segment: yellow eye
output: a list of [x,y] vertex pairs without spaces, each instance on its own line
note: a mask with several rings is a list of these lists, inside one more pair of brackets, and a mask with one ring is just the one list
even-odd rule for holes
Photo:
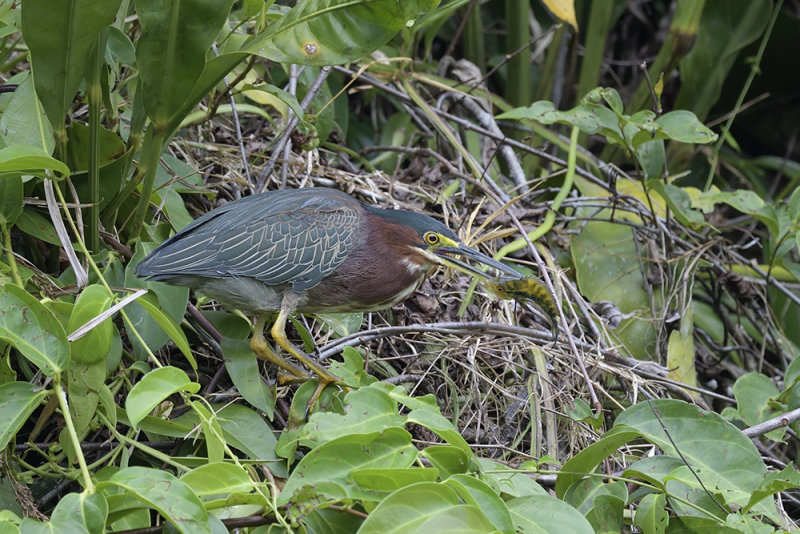
[[439,243],[440,239],[439,235],[433,232],[428,232],[424,235],[424,239],[428,245],[435,245]]

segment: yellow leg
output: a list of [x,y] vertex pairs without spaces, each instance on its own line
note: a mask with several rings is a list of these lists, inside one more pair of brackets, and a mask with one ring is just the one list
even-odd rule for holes
[[267,315],[259,315],[256,320],[255,331],[250,343],[251,348],[257,356],[270,362],[276,365],[288,373],[289,376],[279,376],[279,382],[283,383],[295,379],[302,379],[307,378],[307,375],[302,369],[283,358],[269,347],[264,336],[264,330],[268,317]]
[[317,361],[294,346],[288,339],[285,332],[286,321],[289,315],[286,311],[281,310],[278,315],[276,320],[271,329],[271,334],[277,345],[296,358],[314,372],[319,378],[322,388],[329,383],[339,382],[339,378],[331,373]]

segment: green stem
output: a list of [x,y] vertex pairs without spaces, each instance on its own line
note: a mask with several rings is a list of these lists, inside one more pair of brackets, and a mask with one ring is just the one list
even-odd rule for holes
[[735,118],[737,116],[752,83],[756,75],[760,73],[760,65],[767,44],[771,35],[773,28],[782,6],[784,0],[779,0],[774,6],[772,17],[767,27],[763,36],[757,53],[754,59],[750,62],[751,68],[749,75],[740,92],[737,101],[731,114],[723,127],[718,140],[712,152],[709,172],[705,186],[704,191],[709,191],[717,168],[719,157],[719,153]]
[[95,490],[87,464],[80,445],[80,441],[77,435],[69,408],[66,395],[60,383],[60,374],[56,374],[53,380],[53,388],[55,393],[64,418],[68,434],[75,450],[83,480],[85,488],[88,493],[93,493]]
[[170,465],[183,472],[187,472],[192,469],[177,462],[167,455],[155,449],[140,443],[120,433],[110,421],[101,412],[97,412],[98,417],[119,442],[124,443],[138,449],[155,458],[161,462]]
[[152,122],[145,135],[139,166],[136,174],[142,178],[141,196],[130,223],[129,239],[138,237],[145,220],[154,186],[155,178],[166,135],[164,131],[156,131]]
[[100,210],[100,186],[99,163],[100,127],[100,105],[103,99],[100,79],[103,57],[101,50],[105,52],[105,46],[107,31],[102,31],[98,37],[93,50],[91,60],[87,71],[86,86],[89,108],[89,140],[88,171],[90,198],[89,216],[87,223],[87,234],[88,248],[97,253],[100,248],[99,226]]
[[24,288],[24,284],[21,278],[13,251],[12,246],[10,231],[4,220],[0,220],[0,232],[2,232],[3,240],[3,246],[6,252],[9,264],[14,281],[19,287]]
[[[567,173],[560,189],[553,201],[551,208],[545,216],[543,224],[532,230],[527,234],[529,241],[534,242],[547,233],[552,227],[555,221],[555,215],[562,203],[566,198],[571,190],[573,185],[575,174],[577,155],[577,143],[580,130],[576,127],[573,127],[571,132],[569,149],[567,163]],[[521,249],[527,246],[527,240],[523,238],[519,238],[501,248],[494,257],[499,260],[511,253]]]

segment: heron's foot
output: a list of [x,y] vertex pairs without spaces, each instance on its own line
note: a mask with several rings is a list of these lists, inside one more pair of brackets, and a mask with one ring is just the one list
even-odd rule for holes
[[279,373],[278,378],[279,383],[283,383],[296,380],[304,380],[309,377],[301,368],[290,362],[272,350],[262,335],[257,330],[250,343],[251,348],[257,357],[269,361],[284,371]]

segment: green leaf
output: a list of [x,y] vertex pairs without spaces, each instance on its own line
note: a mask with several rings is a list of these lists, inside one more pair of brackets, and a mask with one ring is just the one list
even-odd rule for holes
[[794,465],[790,463],[784,469],[779,472],[771,472],[767,474],[759,488],[753,492],[747,504],[743,509],[744,513],[748,511],[756,504],[766,498],[779,492],[800,487],[800,473]]
[[640,501],[636,510],[633,522],[634,526],[638,527],[645,534],[664,534],[666,528],[669,523],[669,519],[666,507],[666,496],[662,493],[651,493],[643,497]]
[[[288,477],[284,463],[278,457],[276,453],[277,441],[273,432],[262,416],[247,406],[232,404],[227,405],[212,405],[211,407],[216,413],[216,420],[223,431],[223,436],[228,445],[245,453],[250,459],[265,463],[270,463],[269,467],[276,476],[283,478]],[[183,437],[201,422],[198,416],[194,411],[168,421],[160,421],[153,418],[146,418],[141,424],[142,429],[176,437]]]
[[73,526],[77,524],[84,528],[87,533],[100,533],[104,532],[106,520],[108,513],[108,504],[104,496],[98,493],[85,493],[70,493],[60,499],[50,518],[50,523],[56,532],[77,532]]
[[91,422],[95,414],[99,399],[100,392],[104,385],[106,374],[106,366],[104,361],[100,360],[92,363],[87,363],[72,361],[67,371],[67,382],[69,398],[69,406],[76,432],[80,436]]
[[606,433],[596,442],[581,451],[566,462],[557,478],[555,488],[557,497],[563,498],[569,488],[574,484],[580,481],[585,475],[589,475],[604,460],[621,446],[640,436],[638,431],[625,427],[616,427]]
[[650,297],[644,289],[644,281],[637,247],[631,229],[619,224],[592,221],[584,225],[579,233],[571,237],[571,254],[575,266],[578,285],[584,295],[592,302],[607,300],[617,305],[622,312],[634,316],[623,320],[613,333],[622,343],[625,349],[638,359],[649,359],[655,351],[656,330],[652,316]]
[[32,384],[25,382],[10,382],[0,386],[0,450],[4,450],[40,403],[49,393],[45,390],[36,391]]
[[9,229],[16,221],[21,214],[24,206],[23,197],[23,182],[21,176],[9,176],[11,177],[0,178],[0,224]]
[[99,33],[113,21],[120,4],[120,0],[97,1],[93,0],[73,0],[53,3],[48,0],[26,0],[22,8],[22,31],[24,39],[30,50],[31,61],[35,74],[36,91],[55,130],[62,131],[67,112],[85,75],[92,47],[96,44]]
[[62,176],[68,176],[70,172],[69,168],[63,163],[53,158],[47,152],[36,146],[12,145],[4,148],[0,149],[0,176],[7,175],[33,175],[44,177],[45,175],[44,170],[50,170]]
[[185,334],[173,320],[161,310],[154,296],[147,294],[137,299],[136,304],[140,305],[169,337],[182,352],[193,369],[197,370],[197,363],[192,352]]
[[203,533],[211,534],[208,515],[200,500],[191,490],[189,486],[166,471],[142,467],[127,467],[112,475],[109,479],[98,484],[98,489],[107,493],[114,487],[119,487],[129,494],[157,511],[171,523],[180,533],[191,534]]
[[132,427],[136,428],[137,424],[161,402],[171,395],[180,391],[195,393],[199,390],[200,385],[191,381],[183,370],[169,366],[153,370],[145,375],[130,391],[126,399],[125,407]]
[[[70,342],[72,360],[88,364],[102,360],[111,348],[114,325],[109,317],[95,327],[82,337]],[[76,301],[69,319],[67,330],[71,334],[111,307],[113,300],[107,289],[102,284],[93,284],[88,286],[81,292]]]
[[309,452],[299,463],[288,479],[278,499],[278,505],[290,503],[301,491],[306,499],[309,491],[312,495],[332,497],[336,500],[345,496],[370,500],[380,500],[373,494],[362,491],[351,481],[350,474],[356,470],[374,468],[408,468],[415,460],[417,456],[416,448],[412,445],[410,433],[401,428],[388,428],[384,431],[365,434],[349,434],[323,444]]
[[697,37],[690,51],[680,62],[681,85],[674,107],[676,109],[691,109],[702,121],[706,118],[713,105],[718,99],[725,81],[740,52],[749,44],[762,35],[771,14],[771,3],[766,0],[732,0],[724,2],[707,2],[703,11]]
[[390,428],[399,428],[404,426],[406,418],[398,414],[397,403],[392,400],[386,392],[376,387],[367,387],[351,391],[345,397],[345,414],[340,414],[329,412],[316,412],[311,415],[300,436],[300,444],[309,447],[313,447],[342,436],[354,434],[368,434]]
[[206,55],[210,47],[226,20],[232,0],[175,0],[168,2],[157,0],[136,0],[135,4],[142,30],[137,46],[136,61],[139,72],[141,88],[137,93],[137,98],[142,98],[147,114],[156,130],[166,131],[169,120],[183,107],[187,94],[191,92],[204,68]]
[[[159,307],[169,320],[165,322],[161,316],[158,317],[177,337],[173,340],[182,344],[184,349],[188,349],[188,343],[183,346],[182,334],[174,331],[180,323],[186,310],[189,292],[188,288],[169,284],[141,279],[134,274],[134,267],[150,252],[155,248],[156,243],[148,242],[139,242],[137,246],[133,257],[126,267],[124,275],[124,285],[128,288],[146,288],[156,295]],[[170,336],[145,307],[139,304],[138,299],[126,309],[128,318],[144,340],[150,350],[155,351],[162,347],[170,340]],[[136,355],[142,360],[146,357],[147,353],[135,336],[130,339]],[[146,296],[151,304],[155,303],[152,298]]]
[[[44,115],[34,90],[33,83],[31,76],[26,74],[10,98],[0,118],[0,137],[5,148],[11,148],[16,145],[38,148],[37,154],[48,156],[52,152],[55,145],[52,128],[49,122]],[[24,173],[42,177],[46,175],[42,170],[55,165],[51,162],[37,160],[35,167]],[[19,173],[21,170],[14,168],[29,162],[19,162],[12,165],[12,172]],[[16,159],[13,151],[8,160]],[[66,167],[61,163],[58,168],[62,170]],[[68,176],[68,171],[63,173]]]
[[240,394],[253,406],[266,413],[268,419],[272,420],[276,398],[275,389],[266,385],[261,376],[256,358],[248,343],[244,340],[222,337],[221,346],[224,357],[226,370]]
[[200,466],[183,475],[180,480],[189,486],[195,494],[201,497],[211,495],[228,495],[233,493],[248,492],[252,490],[254,486],[247,473],[243,468],[229,463],[217,462]]
[[0,288],[0,319],[0,339],[7,341],[13,346],[27,359],[42,370],[47,377],[63,372],[69,361],[69,345],[63,328],[50,311],[26,291],[13,284],[7,284]]
[[660,180],[654,179],[647,180],[647,186],[658,192],[673,212],[680,223],[693,228],[698,228],[704,224],[705,220],[702,214],[692,208],[692,200],[687,192],[682,188],[669,184],[665,184]]
[[399,490],[386,498],[371,512],[359,530],[359,534],[391,534],[432,533],[490,533],[497,531],[486,516],[477,506],[460,503],[456,492],[444,485],[431,482],[423,482]]
[[508,508],[517,531],[523,534],[540,534],[544,533],[559,534],[565,532],[573,534],[594,534],[594,530],[589,522],[574,508],[562,501],[546,495],[518,497],[507,502]]
[[[772,418],[780,413],[775,408],[774,400],[781,394],[778,388],[767,376],[756,373],[748,373],[738,378],[733,387],[733,392],[736,399],[738,412],[741,418],[748,426],[752,426]],[[787,429],[782,427],[768,433],[767,436],[774,440],[780,440]]]
[[459,448],[466,453],[471,453],[468,443],[464,439],[453,424],[441,414],[438,408],[429,407],[425,406],[412,410],[408,415],[407,422],[418,424],[432,431],[453,446]]
[[431,463],[439,472],[443,480],[455,474],[466,473],[470,466],[470,461],[472,457],[472,453],[467,453],[463,449],[449,445],[431,445],[421,451],[420,455],[428,459]]
[[665,481],[674,470],[684,465],[683,461],[678,457],[662,455],[647,457],[633,463],[623,472],[623,476],[639,478],[663,490],[665,489]]
[[434,482],[438,476],[438,470],[431,468],[364,468],[362,469],[355,469],[349,473],[350,479],[364,492],[374,492],[377,497],[381,493],[387,494],[410,485],[422,482]]
[[442,482],[453,489],[465,503],[475,506],[482,511],[498,531],[513,534],[515,531],[508,508],[495,490],[486,483],[477,478],[463,474],[457,474]]
[[669,139],[680,142],[695,144],[706,144],[711,143],[717,140],[718,135],[701,123],[695,114],[687,110],[676,110],[665,114],[655,120]]
[[[751,440],[717,414],[677,400],[663,399],[652,401],[652,407],[646,401],[633,406],[621,413],[615,422],[614,429],[620,428],[635,429],[646,439],[659,447],[668,455],[677,456],[676,447],[680,450],[681,455],[698,471],[702,469],[706,475],[714,479],[706,485],[716,486],[727,502],[744,506],[748,501],[752,492],[759,488],[766,473],[766,467]],[[670,440],[664,433],[662,422],[670,434]],[[654,415],[653,410],[658,414],[658,418]]]
[[365,57],[386,43],[412,19],[438,5],[438,0],[407,0],[400,2],[393,0],[379,0],[347,2],[336,0],[304,0],[294,7],[246,47],[248,51],[279,63],[294,63],[319,66],[340,64]]
[[18,229],[33,237],[54,245],[61,246],[61,243],[51,221],[43,216],[31,206],[25,206],[16,223]]
[[480,466],[484,479],[490,482],[497,490],[500,494],[512,497],[524,497],[534,495],[548,495],[547,491],[536,482],[527,474],[491,460],[485,459],[477,459],[477,462]]

